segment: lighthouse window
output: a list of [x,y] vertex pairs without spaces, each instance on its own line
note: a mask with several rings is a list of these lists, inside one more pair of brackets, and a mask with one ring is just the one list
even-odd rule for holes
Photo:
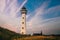
[[24,32],[21,33],[24,34]]
[[22,12],[22,14],[25,14],[25,12]]
[[24,22],[21,23],[24,24]]
[[21,28],[24,29],[24,27]]
[[23,17],[22,17],[23,19],[25,18]]

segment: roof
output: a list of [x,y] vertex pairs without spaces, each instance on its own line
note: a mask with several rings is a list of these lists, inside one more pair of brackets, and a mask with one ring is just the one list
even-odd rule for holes
[[23,5],[22,9],[26,9]]

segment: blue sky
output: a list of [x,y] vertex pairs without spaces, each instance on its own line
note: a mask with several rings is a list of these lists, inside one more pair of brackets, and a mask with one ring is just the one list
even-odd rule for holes
[[[27,9],[28,11],[27,15],[32,14],[31,16],[35,15],[35,13],[31,13],[36,10],[34,9],[37,9],[39,7],[45,2],[48,4],[46,8],[44,9],[48,11],[47,9],[52,8],[50,7],[54,7],[60,5],[60,0],[28,0],[26,4],[24,5]],[[47,14],[49,13],[45,14],[42,15],[44,19],[55,17],[56,17],[60,16],[60,13],[58,8],[55,12],[54,10],[53,13]],[[18,4],[19,3],[22,1],[18,0]],[[56,16],[53,14],[58,14]],[[25,0],[23,0],[23,1],[24,1]],[[56,13],[57,12],[59,13]],[[19,14],[19,16],[20,16],[20,15]],[[30,19],[30,18],[29,17],[29,19]]]
[[[45,8],[46,10],[52,7],[54,7],[60,5],[60,0],[28,0],[26,4],[25,5],[28,11],[29,12],[31,13],[31,11],[32,12],[39,7],[45,2],[48,3],[47,7]],[[52,12],[54,13],[46,14],[41,15],[44,16],[46,18],[56,17],[53,15],[56,13],[57,15],[56,16],[57,17],[60,16],[60,14],[59,9],[55,10],[59,12],[57,14],[55,11]],[[35,13],[32,13],[34,16]],[[29,14],[29,13],[28,13],[28,14]]]
[[[60,25],[57,24],[60,24],[60,21],[59,20],[60,20],[60,0],[28,0],[27,3],[24,5],[27,8],[28,11],[27,14],[28,15],[27,22],[30,23],[30,28],[32,26],[32,30],[33,30],[33,32],[38,32],[42,30],[44,33],[47,30],[52,33],[51,34],[56,33],[57,34],[60,33],[59,31],[60,31],[59,28],[60,28]],[[47,32],[48,35],[49,33]],[[39,28],[41,29],[39,30]],[[29,26],[28,26],[29,29]],[[52,30],[52,31],[49,31]],[[59,21],[59,23],[58,22]],[[45,25],[43,26],[43,25]],[[56,28],[56,27],[58,27]],[[53,24],[52,24],[53,23]],[[42,25],[41,24],[42,24]],[[36,25],[36,26],[35,26]],[[57,25],[57,26],[56,26]],[[51,26],[51,27],[50,27]],[[36,29],[35,29],[36,28]],[[58,29],[57,29],[58,28]],[[31,29],[30,30],[31,30]],[[45,30],[45,31],[44,31]],[[55,32],[56,31],[56,32]]]
[[[27,26],[26,24],[27,33],[37,33],[35,32],[40,33],[42,29],[43,34],[60,34],[60,0],[6,0],[8,1],[4,0],[0,0],[0,26],[3,26],[1,27],[6,28],[10,30],[14,31],[18,33],[20,33],[21,23],[21,11],[20,11],[23,6],[25,6],[27,10],[26,20],[27,18],[26,22]],[[8,5],[9,5],[9,6],[8,7]]]

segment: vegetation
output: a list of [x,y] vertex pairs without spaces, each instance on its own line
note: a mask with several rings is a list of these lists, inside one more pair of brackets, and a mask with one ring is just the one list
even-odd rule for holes
[[10,40],[12,37],[16,36],[20,36],[21,35],[12,31],[10,31],[4,28],[0,27],[0,40]]
[[31,37],[19,38],[17,39],[19,40],[60,40],[60,37],[48,36],[29,36]]
[[0,27],[0,40],[60,40],[60,36],[58,35],[59,36],[55,35],[57,36],[53,35],[45,35],[39,34],[35,34],[31,36],[32,35],[21,35],[19,34],[8,30]]

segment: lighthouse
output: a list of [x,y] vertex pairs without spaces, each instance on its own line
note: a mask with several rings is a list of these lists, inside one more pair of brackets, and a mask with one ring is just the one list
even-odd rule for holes
[[26,33],[26,17],[27,11],[25,7],[22,7],[21,12],[21,16],[22,14],[21,19],[21,34],[25,35]]

